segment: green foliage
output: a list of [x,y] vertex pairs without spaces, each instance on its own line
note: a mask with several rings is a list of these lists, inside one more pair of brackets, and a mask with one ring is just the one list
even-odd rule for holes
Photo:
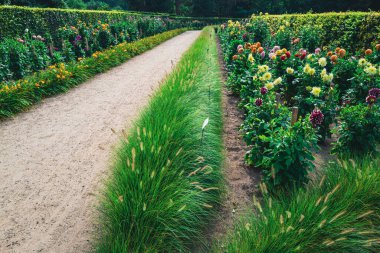
[[[0,7],[0,11],[17,11],[18,15],[24,14],[26,17],[34,20],[27,23],[39,22],[38,18],[41,22],[50,21],[50,14],[56,15],[56,24],[52,23],[52,27],[48,26],[46,30],[41,28],[41,26],[34,27],[26,26],[21,34],[17,35],[12,43],[10,38],[1,43],[3,50],[1,50],[2,60],[0,71],[0,81],[16,80],[22,78],[31,73],[45,68],[50,64],[55,64],[61,62],[70,62],[85,57],[91,56],[94,52],[106,49],[110,47],[126,41],[129,42],[178,28],[195,26],[198,27],[205,23],[197,23],[187,19],[170,19],[161,17],[130,15],[122,13],[104,13],[103,18],[109,22],[104,22],[97,20],[91,23],[89,21],[98,16],[99,12],[66,11],[33,9]],[[85,17],[73,25],[72,20],[67,24],[55,30],[51,29],[56,25],[61,24],[69,17],[73,18],[72,14],[78,18]],[[6,36],[7,32],[6,26],[0,32]],[[38,11],[41,16],[36,18]],[[38,29],[41,33],[35,33]],[[43,32],[47,32],[42,37]],[[8,60],[12,57],[12,61]]]
[[251,24],[247,27],[247,31],[252,34],[252,41],[254,42],[258,42],[265,43],[269,37],[270,36],[270,32],[268,24],[266,21],[259,17],[259,18],[252,20]]
[[[380,12],[348,12],[346,13],[333,13],[311,14],[274,15],[254,16],[254,20],[259,18],[267,21],[271,31],[278,31],[280,26],[286,22],[290,23],[292,28],[297,32],[298,36],[300,36],[299,31],[303,29],[303,27],[318,27],[319,35],[310,28],[310,34],[314,34],[320,38],[318,45],[325,46],[331,45],[343,47],[352,51],[359,49],[370,47],[372,42],[377,39],[375,35],[379,33]],[[307,33],[303,35],[310,37]],[[314,50],[315,48],[310,49]]]
[[300,31],[301,45],[301,47],[307,50],[308,51],[313,52],[316,48],[321,47],[322,47],[321,43],[323,34],[323,30],[316,26],[313,26],[309,25],[307,26],[303,26]]
[[[142,39],[136,42],[128,43],[122,43],[110,49],[100,52],[96,52],[94,57],[86,58],[79,62],[73,61],[66,64],[62,63],[52,66],[45,70],[37,72],[35,75],[31,75],[22,80],[5,82],[0,84],[0,119],[11,116],[18,112],[25,110],[45,97],[51,96],[65,91],[85,81],[99,73],[105,72],[113,67],[117,66],[131,58],[146,51],[171,38],[187,30],[188,29],[179,29]],[[53,60],[60,62],[62,57],[71,57],[73,53],[69,49],[64,56],[55,51]],[[20,65],[24,61],[14,61],[15,68],[20,69]],[[17,54],[15,59],[25,60],[24,54]],[[21,51],[19,47],[25,45],[18,43],[14,48]],[[11,43],[15,43],[12,39]]]
[[30,6],[37,6],[67,8],[112,9],[129,10],[155,12],[176,13],[177,15],[208,16],[241,17],[245,18],[252,13],[269,13],[274,14],[293,13],[320,12],[326,12],[335,11],[339,12],[348,10],[355,11],[379,10],[379,4],[373,0],[362,0],[358,1],[352,0],[291,0],[237,0],[233,1],[229,0],[83,0],[45,0],[0,0],[0,4],[8,4]]
[[4,41],[4,44],[8,47],[9,59],[9,69],[12,74],[13,79],[18,79],[22,78],[28,74],[28,67],[30,59],[28,54],[29,54],[27,46],[17,41],[8,39]]
[[380,140],[380,109],[378,105],[369,106],[361,104],[354,106],[348,106],[342,109],[340,116],[341,125],[337,130],[339,138],[333,150],[335,152],[342,155],[354,156],[357,155],[361,156],[364,154],[376,153],[376,147]]
[[[101,224],[99,238],[95,245],[95,252],[189,252],[191,247],[205,242],[203,230],[214,216],[221,192],[222,140],[221,81],[214,33],[212,28],[207,28],[183,57],[175,69],[152,98],[148,106],[142,113],[132,129],[122,137],[116,156],[117,160],[112,167],[112,174],[106,185],[100,208],[101,215],[99,220]],[[209,123],[202,134],[202,123],[209,117]]]
[[264,181],[268,183],[270,186],[283,187],[301,186],[308,181],[308,174],[315,168],[312,162],[314,159],[312,152],[316,149],[317,139],[314,129],[311,126],[309,122],[300,120],[293,125],[285,128],[273,128],[268,137],[264,137],[268,145],[264,152],[261,165],[264,169]]
[[362,160],[350,161],[344,161],[326,166],[317,180],[310,182],[307,188],[295,189],[289,192],[280,193],[275,197],[268,195],[265,185],[260,185],[264,196],[262,202],[255,201],[256,213],[251,212],[240,220],[235,226],[234,230],[219,247],[215,247],[214,252],[253,252],[258,253],[271,252],[275,253],[290,252],[309,252],[313,253],[324,252],[379,252],[380,246],[378,239],[380,234],[380,221],[378,217],[380,208],[380,174],[378,169],[380,165],[380,159],[367,158]]
[[[64,27],[77,26],[81,22],[91,25],[99,22],[111,24],[125,22],[130,22],[139,25],[143,23],[157,22],[157,19],[165,24],[166,30],[170,30],[185,27],[193,27],[202,28],[209,24],[218,24],[226,21],[225,19],[209,18],[192,18],[178,17],[161,14],[152,14],[136,13],[120,11],[98,11],[76,10],[32,8],[9,6],[0,6],[0,22],[2,25],[0,32],[0,40],[7,38],[15,38],[23,36],[26,28],[30,33],[38,35],[43,35],[47,34],[51,35],[55,43],[60,43],[55,39],[59,37],[60,28]],[[136,29],[140,31],[139,37],[142,38],[153,34],[145,34],[145,30],[141,27],[137,25]]]

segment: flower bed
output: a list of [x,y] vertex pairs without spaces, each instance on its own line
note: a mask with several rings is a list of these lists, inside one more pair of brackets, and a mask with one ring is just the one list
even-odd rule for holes
[[[325,44],[320,28],[310,25],[297,30],[297,22],[291,24],[286,17],[263,16],[254,18],[247,23],[231,22],[221,26],[220,35],[228,69],[228,87],[241,97],[241,104],[246,116],[243,124],[244,138],[251,148],[245,157],[248,163],[261,169],[264,183],[260,184],[262,199],[254,198],[255,212],[249,212],[236,223],[234,229],[221,244],[215,246],[214,252],[377,252],[380,248],[379,211],[379,172],[378,145],[380,141],[380,110],[379,106],[380,60],[380,44],[376,39],[371,47],[355,51],[343,48],[344,42],[335,46]],[[333,133],[337,133],[338,141],[331,140],[325,144],[333,142],[333,151],[341,159],[321,167],[313,173],[313,150],[318,149],[317,144],[329,139]],[[279,20],[285,20],[274,31],[272,25]]]
[[167,31],[186,27],[191,28],[202,27],[213,20],[205,20],[199,22],[184,18],[170,18],[162,16],[130,14],[123,12],[107,12],[46,9],[15,7],[0,7],[0,20],[2,27],[0,34],[0,81],[18,80],[48,66],[63,62],[68,63],[85,57],[89,57],[94,53],[124,42],[130,42]]
[[8,117],[16,113],[26,109],[43,98],[63,92],[87,80],[97,74],[119,65],[127,60],[152,48],[169,39],[182,33],[188,29],[179,29],[142,39],[136,42],[128,43],[125,42],[106,50],[95,52],[92,57],[79,59],[79,62],[64,63],[60,63],[49,67],[45,70],[36,73],[24,79],[16,81],[11,81],[0,84],[0,118]]
[[[264,179],[273,186],[307,182],[307,173],[313,169],[312,147],[316,147],[317,141],[323,142],[332,135],[331,125],[336,123],[342,110],[341,125],[334,130],[341,134],[334,151],[340,155],[361,155],[376,152],[376,145],[380,140],[379,130],[380,122],[378,85],[380,81],[380,43],[364,51],[350,52],[342,48],[321,47],[321,41],[315,41],[314,33],[297,38],[290,24],[282,26],[275,33],[271,33],[265,19],[255,18],[243,25],[238,22],[230,22],[221,29],[221,36],[229,71],[228,86],[234,91],[239,94],[242,100],[241,105],[247,112],[243,127],[245,133],[244,138],[251,148],[246,157],[247,163],[263,168]],[[357,115],[356,120],[360,120],[360,129],[349,122],[353,120],[346,111],[355,105],[357,111],[363,111],[361,116]],[[358,146],[367,147],[360,152]],[[255,39],[261,39],[260,43]]]

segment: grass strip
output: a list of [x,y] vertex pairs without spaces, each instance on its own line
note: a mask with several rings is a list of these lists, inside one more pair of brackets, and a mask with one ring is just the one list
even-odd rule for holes
[[[106,184],[100,207],[100,233],[94,247],[96,252],[186,252],[204,241],[202,232],[215,213],[222,189],[222,120],[221,97],[221,73],[218,65],[217,50],[214,30],[208,27],[184,55],[178,65],[155,94],[129,133],[124,133],[112,170],[112,174]],[[201,130],[208,117],[209,123]]]
[[216,247],[215,252],[253,252],[257,253],[266,252],[280,253],[287,252],[380,252],[380,175],[379,171],[380,159],[374,160],[369,158],[364,160],[343,162],[332,164],[326,167],[324,173],[319,180],[315,180],[305,189],[297,190],[289,194],[284,193],[275,198],[271,198],[266,192],[265,185],[260,185],[264,195],[263,203],[255,202],[257,214],[252,213],[236,224],[235,229],[229,236],[223,247]]
[[138,41],[130,43],[122,43],[109,49],[99,52],[94,53],[92,57],[84,59],[80,61],[67,64],[62,64],[51,66],[46,70],[34,74],[22,80],[0,84],[0,119],[12,116],[18,112],[25,110],[42,99],[46,97],[52,96],[66,91],[73,87],[78,85],[100,73],[104,72],[125,62],[135,56],[141,54],[166,41],[188,30],[185,28],[170,31],[142,39]]

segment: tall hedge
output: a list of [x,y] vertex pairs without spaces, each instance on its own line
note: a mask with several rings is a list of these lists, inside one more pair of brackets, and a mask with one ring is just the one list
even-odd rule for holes
[[54,38],[59,28],[65,26],[65,25],[74,26],[80,21],[92,24],[98,21],[109,23],[113,23],[124,20],[138,21],[141,26],[153,19],[161,19],[165,22],[169,29],[168,30],[184,27],[202,27],[209,24],[214,24],[223,22],[225,20],[217,18],[202,18],[195,20],[191,18],[182,17],[178,17],[162,14],[157,14],[139,13],[119,11],[99,11],[77,10],[58,9],[48,8],[34,8],[10,6],[0,6],[0,22],[1,26],[0,33],[0,40],[9,37],[14,38],[23,34],[25,29],[29,29],[32,33],[42,35],[49,33]]
[[[312,25],[320,26],[323,30],[322,39],[322,45],[329,45],[342,46],[351,50],[361,49],[369,47],[371,43],[377,42],[380,38],[380,12],[347,12],[345,13],[334,13],[312,14],[299,14],[277,15],[266,15],[262,16],[269,24],[272,31],[277,31],[280,26],[287,22],[297,31],[303,26]],[[253,18],[258,18],[258,16],[253,16]]]

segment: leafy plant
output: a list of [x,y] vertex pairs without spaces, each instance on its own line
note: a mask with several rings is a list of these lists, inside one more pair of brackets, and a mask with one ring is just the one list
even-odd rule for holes
[[341,126],[335,130],[339,136],[339,138],[333,149],[333,152],[342,155],[346,155],[350,156],[372,154],[376,152],[377,145],[380,141],[380,107],[374,104],[372,107],[362,104],[352,106],[348,106],[342,109],[340,116]]
[[322,36],[324,32],[320,27],[316,26],[310,26],[305,26],[301,28],[300,33],[301,42],[301,47],[313,53],[316,48],[321,47],[321,42]]
[[300,186],[308,182],[308,173],[314,169],[314,166],[312,162],[314,158],[312,154],[313,149],[316,149],[317,137],[309,122],[303,121],[300,120],[290,127],[284,128],[274,128],[268,137],[259,137],[265,139],[269,144],[264,152],[262,161],[259,165],[264,168],[264,181],[268,183],[270,186],[279,187]]
[[28,74],[29,72],[28,65],[29,67],[29,61],[30,61],[28,48],[21,42],[14,40],[8,39],[3,42],[7,45],[9,54],[9,68],[11,72],[14,79],[18,79],[22,78]]
[[247,28],[247,31],[252,34],[252,38],[253,42],[258,42],[265,43],[270,36],[270,31],[268,23],[260,16],[259,17],[255,19],[251,22]]

